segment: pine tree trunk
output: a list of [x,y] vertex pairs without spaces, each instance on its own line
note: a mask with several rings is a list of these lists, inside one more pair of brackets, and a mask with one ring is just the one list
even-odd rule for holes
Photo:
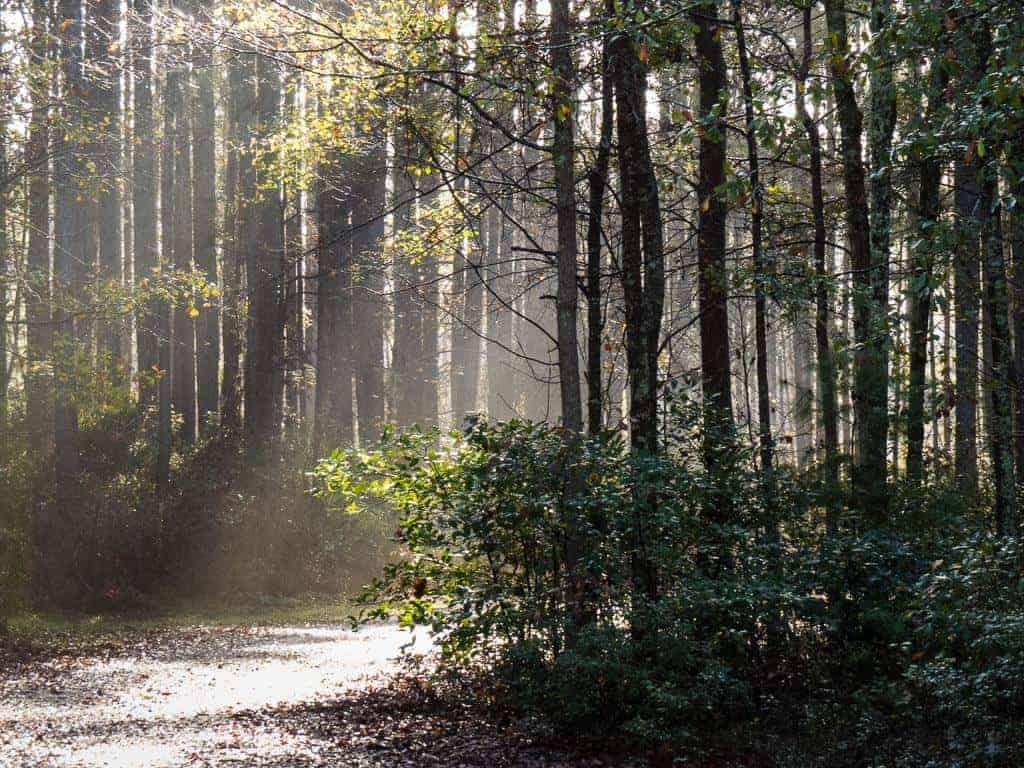
[[[169,214],[172,220],[171,243],[173,267],[181,274],[191,272],[193,265],[193,222],[191,138],[189,105],[185,98],[189,84],[187,69],[183,66],[168,77],[168,91],[165,97],[165,108],[171,112],[173,120],[172,134],[168,137],[172,147],[174,172]],[[195,326],[196,298],[190,288],[186,290],[177,299],[172,313],[171,398],[173,410],[182,418],[181,439],[187,445],[194,443],[197,437],[195,361]]]
[[[152,0],[133,0],[133,22],[130,27],[135,78],[132,107],[135,143],[132,166],[133,252],[136,290],[144,295],[152,289],[159,260],[157,229],[157,144],[154,127],[152,83]],[[136,319],[136,341],[140,408],[144,411],[154,403],[158,362],[157,318],[160,311],[159,300],[151,296],[146,299]]]
[[[120,141],[121,59],[119,46],[120,0],[100,0],[92,6],[96,13],[89,26],[89,41],[94,67],[89,87],[93,109],[91,116],[96,134],[95,166],[100,177],[97,205],[98,229],[99,272],[102,289],[101,295],[118,294],[121,288],[122,264],[122,233],[120,193],[121,159]],[[121,318],[101,316],[99,331],[99,349],[102,354],[109,356],[110,370],[116,380],[124,376],[121,343]]]
[[358,438],[361,446],[371,446],[378,441],[382,433],[385,415],[384,368],[384,267],[380,254],[384,232],[386,189],[386,160],[383,131],[368,137],[373,144],[369,151],[355,158],[355,171],[353,176],[352,255],[355,266],[352,291],[353,331],[353,352],[356,380],[356,408],[358,416]]
[[[872,248],[865,169],[861,149],[863,118],[855,93],[844,0],[826,0],[825,6],[829,35],[832,40],[831,72],[841,135],[841,148],[846,208],[846,227],[853,273],[854,336],[857,349],[854,357],[852,394],[856,432],[853,480],[855,505],[873,522],[880,523],[887,518],[886,453],[888,412],[887,391],[887,366],[884,335],[885,297],[881,290],[883,283],[887,283],[886,264],[875,260],[884,256],[879,248]],[[883,142],[873,141],[876,146]]]
[[604,427],[603,412],[602,352],[604,327],[602,300],[602,244],[604,201],[608,180],[615,117],[614,112],[614,89],[612,77],[609,44],[606,40],[602,45],[601,68],[601,117],[598,149],[594,164],[588,173],[589,195],[587,214],[587,375],[587,415],[588,433],[598,435]]
[[[194,114],[192,137],[193,217],[195,244],[195,265],[210,288],[218,285],[216,246],[215,113],[212,49],[203,40],[194,48]],[[209,295],[197,299],[196,344],[197,407],[200,425],[216,423],[219,402],[218,381],[220,362],[220,325],[216,302]],[[212,0],[197,0],[197,23],[204,26],[210,23],[213,5]]]
[[733,0],[733,20],[737,38],[737,46],[742,79],[747,154],[752,195],[751,210],[751,240],[755,306],[755,349],[757,378],[758,428],[762,481],[767,504],[774,502],[772,484],[774,447],[771,427],[770,404],[770,394],[767,371],[767,330],[764,261],[762,245],[763,213],[763,189],[761,184],[750,65],[747,52],[740,0]]
[[318,238],[316,416],[314,446],[317,456],[334,448],[351,446],[354,440],[353,389],[352,249],[350,222],[353,202],[347,190],[348,158],[337,154],[325,162],[320,171],[321,188],[318,192],[319,233]]
[[[920,185],[917,218],[919,237],[917,245],[912,247],[912,260],[909,290],[911,304],[909,326],[910,347],[909,356],[909,387],[907,405],[907,479],[912,487],[919,487],[923,480],[924,408],[926,380],[925,371],[928,359],[928,345],[932,307],[932,278],[934,260],[939,248],[938,235],[941,194],[942,162],[934,153],[920,160]],[[948,81],[943,64],[938,61],[932,62],[926,121],[936,113]]]
[[796,90],[797,110],[807,136],[810,149],[810,165],[811,199],[814,231],[815,299],[815,335],[817,364],[819,413],[824,441],[824,481],[829,529],[836,529],[835,510],[839,485],[839,442],[836,368],[833,353],[830,330],[831,296],[826,248],[826,234],[821,142],[817,123],[807,110],[805,102],[806,80],[809,74],[813,53],[811,6],[807,4],[802,13],[802,62]]
[[996,169],[991,164],[982,171],[980,210],[982,217],[982,258],[985,306],[991,314],[991,365],[986,367],[986,387],[991,393],[991,420],[988,427],[995,496],[995,516],[997,533],[1002,536],[1017,535],[1016,488],[1013,454],[1012,375],[1012,358],[1010,332],[1009,301],[1002,235],[1001,206],[999,202]]
[[[583,428],[581,385],[577,344],[578,304],[576,269],[578,251],[577,236],[575,176],[575,68],[570,47],[573,24],[568,0],[553,0],[550,33],[554,82],[552,101],[554,132],[552,148],[556,200],[555,205],[557,225],[557,286],[556,291],[558,358],[562,419],[563,426],[572,434],[581,433]],[[570,569],[574,560],[570,557]]]
[[87,275],[85,246],[88,217],[85,208],[86,192],[79,187],[82,174],[81,148],[76,134],[83,115],[83,79],[81,0],[61,0],[57,9],[60,46],[60,69],[62,77],[61,114],[63,131],[55,143],[53,180],[56,193],[55,208],[53,270],[53,305],[55,392],[54,421],[56,507],[65,514],[71,512],[79,468],[77,399],[74,393],[77,358],[84,351],[79,341],[87,321],[76,319],[82,289]]
[[28,246],[26,260],[29,289],[26,294],[27,346],[27,362],[25,386],[26,410],[30,449],[35,457],[45,453],[53,433],[52,379],[45,370],[52,354],[53,331],[50,320],[50,253],[49,230],[50,217],[49,136],[48,118],[51,95],[49,80],[45,70],[50,53],[46,26],[49,15],[48,0],[32,0],[32,33],[30,54],[32,70],[32,107],[26,151],[26,164],[29,173],[28,202]]
[[[394,336],[392,354],[392,371],[394,398],[393,418],[398,426],[405,427],[422,422],[421,405],[419,394],[422,360],[421,339],[423,331],[422,305],[418,299],[418,293],[422,287],[419,283],[419,260],[424,256],[406,248],[405,243],[411,234],[415,213],[415,183],[409,169],[417,166],[415,134],[410,115],[399,115],[394,127],[393,192],[393,222]],[[411,93],[407,83],[402,104],[407,113],[412,107]]]
[[[279,188],[272,165],[263,161],[256,169],[256,201],[253,209],[255,224],[256,246],[247,263],[249,307],[248,322],[251,343],[247,346],[245,386],[245,430],[247,455],[259,465],[271,460],[278,443],[280,419],[280,394],[282,381],[283,305],[282,301],[283,215]],[[280,69],[276,61],[266,54],[256,54],[256,119],[261,139],[267,140],[277,127],[280,114]]]
[[[725,258],[727,202],[721,189],[725,183],[726,145],[725,117],[711,118],[713,111],[719,107],[723,116],[727,99],[728,77],[719,34],[716,5],[702,5],[695,9],[693,20],[696,26],[696,48],[699,65],[700,101],[699,118],[706,126],[700,138],[699,152],[698,215],[698,255],[702,388],[704,400],[705,428],[709,439],[705,441],[705,463],[710,474],[716,472],[718,447],[733,434],[730,358],[728,331],[728,277]],[[716,512],[723,520],[728,514],[728,504],[715,504]]]

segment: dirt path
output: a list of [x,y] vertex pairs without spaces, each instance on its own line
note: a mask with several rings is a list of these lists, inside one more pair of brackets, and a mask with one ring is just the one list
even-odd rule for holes
[[315,766],[343,766],[347,768],[396,768],[400,766],[569,766],[613,764],[597,758],[579,760],[531,743],[507,726],[484,722],[471,705],[443,703],[417,682],[394,683],[395,657],[410,635],[393,627],[375,627],[353,633],[340,626],[236,629],[186,629],[169,631],[101,653],[22,663],[0,677],[0,764],[3,768],[112,767],[122,768],[235,767],[311,768]]
[[318,765],[317,745],[269,719],[256,716],[268,708],[286,712],[311,701],[337,698],[353,691],[364,691],[393,667],[392,660],[409,636],[393,627],[370,628],[356,634],[339,627],[304,628],[285,627],[243,630],[182,630],[153,642],[143,642],[112,658],[66,658],[24,665],[0,683],[0,765],[16,767],[103,766]]

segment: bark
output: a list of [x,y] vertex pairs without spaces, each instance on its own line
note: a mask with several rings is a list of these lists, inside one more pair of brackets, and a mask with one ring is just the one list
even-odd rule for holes
[[[480,356],[480,329],[483,305],[482,265],[479,253],[474,253],[471,243],[475,238],[474,230],[479,222],[463,220],[463,231],[458,237],[452,265],[452,303],[453,323],[451,338],[450,395],[453,425],[460,425],[465,416],[477,409]],[[465,201],[469,182],[463,170],[471,150],[470,143],[476,144],[480,139],[480,130],[475,130],[468,142],[466,136],[468,129],[461,96],[455,95],[455,147],[456,165],[455,194]],[[461,59],[458,55],[459,35],[457,24],[458,5],[453,2],[450,6],[451,18],[449,28],[454,84],[460,94],[466,78],[461,70]]]
[[836,527],[835,512],[839,482],[839,451],[837,390],[836,369],[830,335],[831,294],[826,254],[827,235],[825,222],[821,140],[817,124],[805,107],[806,82],[813,54],[811,7],[808,3],[802,12],[803,50],[801,67],[796,89],[797,112],[806,133],[810,149],[810,170],[812,210],[814,231],[815,299],[815,334],[817,365],[819,410],[824,444],[824,480],[829,528],[833,531]]
[[[888,338],[889,262],[892,233],[892,142],[896,119],[896,91],[894,83],[892,28],[893,0],[870,0],[870,26],[875,48],[869,69],[870,103],[869,144],[870,160],[870,203],[871,293],[874,300],[875,325],[877,337],[872,348],[880,366],[874,373],[870,397],[876,404],[872,417],[885,420],[875,428],[882,430],[883,454],[881,464],[872,467],[871,471],[881,470],[884,483],[886,468],[884,448],[889,428],[888,401],[889,343]],[[899,429],[899,399],[896,403],[896,434]],[[899,472],[897,460],[893,469],[894,476]]]
[[[161,139],[160,170],[160,257],[156,274],[157,280],[164,281],[174,266],[174,206],[175,176],[177,171],[175,136],[176,113],[180,110],[180,71],[175,67],[168,68],[168,60],[162,56],[159,64],[167,70],[163,90],[163,129]],[[156,338],[157,363],[154,372],[156,377],[157,417],[156,442],[157,451],[155,473],[156,485],[161,486],[168,481],[172,434],[172,316],[173,306],[162,290],[153,298],[154,334]]]
[[[663,237],[658,186],[655,177],[647,131],[646,108],[646,63],[633,35],[622,34],[612,38],[610,54],[615,91],[618,143],[621,210],[621,281],[623,290],[630,411],[630,442],[633,453],[642,460],[659,452],[657,407],[660,334],[665,295],[665,271]],[[649,602],[657,601],[659,594],[658,571],[648,552],[648,518],[657,512],[657,491],[640,472],[636,495],[632,568],[638,591]],[[642,626],[634,626],[634,633],[643,634]],[[609,2],[609,15],[614,10]]]
[[[121,181],[120,114],[121,86],[121,54],[118,46],[121,0],[100,0],[92,6],[95,13],[89,24],[89,52],[92,75],[89,86],[92,105],[91,119],[96,138],[94,161],[99,184],[97,200],[99,273],[104,295],[111,293],[115,295],[120,291],[122,267],[122,235],[120,185]],[[120,317],[101,317],[98,342],[101,352],[110,356],[110,372],[117,378],[123,376]]]
[[982,221],[982,257],[985,306],[991,314],[991,366],[986,369],[986,386],[991,394],[991,423],[987,423],[995,494],[995,517],[997,533],[1002,536],[1017,535],[1016,487],[1013,454],[1012,365],[1008,290],[1002,236],[1001,208],[999,201],[995,167],[983,169],[980,206]]
[[[732,410],[728,308],[728,277],[725,260],[727,202],[720,188],[725,184],[726,134],[727,69],[722,51],[716,5],[697,6],[693,13],[699,69],[700,101],[699,117],[702,127],[699,149],[698,218],[698,261],[702,386],[706,429],[705,462],[710,475],[718,470],[721,442],[730,440],[734,430]],[[722,520],[728,515],[728,504],[716,504],[713,512]]]
[[850,247],[855,341],[857,348],[853,363],[853,381],[852,394],[856,432],[853,477],[853,501],[869,520],[878,524],[887,517],[886,459],[887,420],[887,357],[884,331],[887,271],[882,251],[872,248],[864,164],[861,151],[863,117],[855,92],[847,30],[845,0],[826,0],[825,7],[829,34],[833,42],[830,65],[841,136],[841,150],[846,210],[846,229]]
[[[938,247],[942,160],[933,152],[920,160],[920,184],[917,216],[918,240],[912,251],[911,277],[908,291],[910,300],[909,337],[909,384],[907,398],[907,444],[906,467],[907,480],[913,488],[919,487],[924,475],[923,452],[924,436],[926,372],[932,303],[933,266]],[[928,101],[925,117],[926,124],[934,120],[948,82],[939,51],[930,66]]]
[[255,118],[255,58],[248,54],[239,54],[232,59],[228,68],[229,107],[227,137],[227,164],[225,183],[225,246],[223,256],[224,284],[224,311],[223,324],[224,362],[221,409],[221,422],[225,427],[235,430],[241,428],[242,383],[242,353],[245,323],[241,301],[244,289],[245,261],[256,249],[255,209],[256,181],[252,155],[247,146]]
[[352,281],[353,351],[356,379],[356,407],[358,416],[359,440],[361,446],[370,446],[378,441],[382,433],[385,415],[384,371],[384,267],[380,253],[384,232],[384,213],[386,193],[386,158],[382,130],[366,137],[372,144],[367,151],[356,158],[353,179],[352,252],[354,271]]
[[[194,56],[194,116],[192,136],[193,217],[195,265],[209,286],[218,286],[215,218],[217,211],[215,192],[215,116],[212,48],[203,41],[196,45]],[[219,397],[218,382],[220,363],[220,331],[219,314],[212,300],[202,299],[196,321],[196,355],[197,405],[200,424],[214,423],[217,417]],[[213,5],[212,0],[196,0],[197,14],[195,22],[204,26],[209,23]]]
[[598,435],[603,428],[602,352],[604,327],[601,284],[603,219],[604,201],[608,180],[614,124],[614,94],[608,41],[602,44],[601,71],[601,118],[598,148],[593,167],[588,171],[589,193],[587,219],[587,375],[587,418],[588,430],[591,435]]
[[665,269],[658,187],[654,173],[646,123],[646,68],[635,40],[627,35],[618,35],[611,43],[612,72],[614,77],[621,191],[622,242],[621,247],[622,282],[625,306],[627,362],[630,391],[630,439],[634,451],[651,454],[658,452],[657,394],[658,390],[658,358],[665,289]]
[[[488,341],[486,350],[487,372],[488,414],[491,419],[506,420],[514,416],[517,397],[513,356],[513,336],[514,316],[512,306],[514,299],[513,253],[515,202],[515,194],[495,190],[491,195],[496,204],[493,215],[497,236],[489,251],[489,282],[493,292],[488,295],[487,335]],[[505,0],[502,8],[501,31],[508,40],[516,34],[516,0]],[[504,140],[492,132],[492,165],[499,168],[510,166],[517,160],[509,149],[498,152],[493,142]],[[501,97],[500,120],[506,125],[515,126],[515,100],[503,93]],[[498,23],[496,18],[494,24],[497,32]]]
[[[193,265],[193,227],[190,111],[186,96],[189,81],[187,70],[183,66],[169,76],[165,104],[173,119],[172,133],[166,140],[170,140],[174,166],[172,192],[169,207],[165,214],[171,217],[171,246],[173,266],[180,275],[191,272]],[[177,299],[172,314],[171,389],[172,409],[182,417],[181,438],[186,445],[194,443],[197,437],[195,361],[195,322],[193,317],[196,298],[188,288]]]
[[[1009,174],[1008,184],[1012,197],[1018,202],[1012,211],[1007,211],[1010,227],[1012,270],[1014,278],[1012,286],[1014,301],[1014,321],[1016,397],[1015,446],[1015,468],[1017,478],[1024,477],[1024,216],[1021,212],[1021,205],[1024,205],[1024,169],[1019,155],[1015,159],[1018,164],[1016,172],[1017,178],[1012,177],[1012,170]],[[1018,152],[1024,151],[1024,129],[1018,133]]]
[[573,22],[567,0],[553,0],[550,36],[554,82],[552,105],[554,120],[554,134],[552,148],[555,180],[557,232],[557,321],[558,363],[563,427],[573,434],[582,432],[583,426],[579,356],[577,347],[578,298],[576,281],[577,243],[575,174],[575,67],[572,57],[572,42]]
[[[741,9],[741,0],[733,0],[733,20],[737,38],[737,45],[742,81],[747,152],[752,199],[751,204],[751,241],[755,304],[755,343],[759,448],[762,476],[766,502],[770,504],[774,502],[772,485],[774,444],[771,427],[770,396],[767,369],[767,320],[766,297],[764,287],[765,269],[762,245],[763,213],[763,189],[761,184],[750,68]],[[820,174],[820,151],[819,147],[819,170]]]
[[29,289],[26,293],[27,349],[27,364],[25,385],[26,415],[30,438],[30,449],[35,456],[43,455],[49,445],[53,429],[52,381],[46,370],[46,364],[51,361],[53,336],[50,313],[50,254],[49,231],[50,211],[49,144],[50,138],[48,125],[50,94],[49,78],[43,72],[50,54],[47,29],[49,6],[47,0],[32,0],[32,33],[30,54],[32,69],[32,110],[29,124],[26,163],[29,170],[28,191],[28,244],[26,261]]
[[314,449],[316,454],[342,446],[350,446],[354,440],[352,380],[352,344],[353,340],[351,282],[352,259],[350,222],[352,201],[345,187],[346,158],[336,154],[321,167],[317,209],[319,218],[317,288],[317,348],[316,407]]
[[[11,184],[8,180],[7,140],[7,114],[5,110],[0,117],[0,430],[7,426],[8,410],[8,392],[10,381],[10,367],[8,363],[8,276],[12,269],[9,252],[7,218],[8,198]],[[8,56],[3,49],[6,35],[5,23],[0,18],[0,62],[5,62]],[[8,79],[7,66],[0,64],[0,81],[6,83]],[[15,307],[14,318],[18,317]]]
[[[134,17],[131,32],[135,79],[132,109],[134,125],[135,147],[132,166],[133,252],[136,289],[144,295],[152,286],[159,261],[157,230],[157,144],[154,126],[152,86],[152,0],[133,0]],[[141,305],[136,320],[136,337],[140,408],[144,411],[154,403],[158,362],[157,318],[160,311],[159,300],[147,297]]]
[[[414,178],[408,169],[420,159],[414,155],[415,139],[411,115],[400,115],[394,127],[393,194],[393,270],[395,283],[394,290],[394,338],[392,350],[392,371],[395,402],[392,415],[397,425],[404,427],[422,422],[419,388],[422,365],[422,347],[423,320],[422,307],[417,296],[421,286],[418,279],[419,261],[423,254],[405,252],[403,245],[411,234],[415,211],[415,189]],[[411,97],[407,84],[403,102],[406,113],[411,107]]]
[[85,320],[75,321],[86,274],[85,246],[88,217],[85,208],[86,192],[80,188],[82,164],[81,150],[76,134],[83,115],[83,79],[81,0],[61,0],[57,9],[60,46],[60,69],[62,77],[61,116],[64,129],[56,141],[53,178],[56,194],[54,231],[53,278],[53,307],[55,388],[54,427],[56,500],[58,509],[65,514],[71,511],[79,467],[77,399],[74,395],[76,360],[81,350],[79,335],[84,333]]
[[[283,214],[278,183],[270,163],[260,162],[256,170],[256,198],[253,211],[255,223],[256,247],[248,256],[247,267],[249,304],[248,326],[251,342],[247,347],[245,385],[245,433],[247,455],[258,465],[272,460],[279,438],[283,332],[282,271],[283,253]],[[280,67],[269,55],[257,54],[256,59],[256,119],[261,139],[266,140],[277,126],[280,115]]]

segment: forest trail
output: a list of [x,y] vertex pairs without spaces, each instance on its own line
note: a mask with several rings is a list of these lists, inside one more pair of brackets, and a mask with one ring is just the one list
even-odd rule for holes
[[106,766],[129,768],[176,766],[297,766],[330,765],[332,743],[318,743],[301,724],[268,713],[294,711],[315,700],[322,701],[373,688],[373,682],[396,670],[395,657],[410,635],[393,626],[377,626],[354,633],[339,625],[316,627],[277,627],[238,629],[184,629],[161,635],[155,642],[140,642],[118,653],[82,658],[63,658],[25,664],[0,680],[0,766],[15,768]]
[[[631,765],[633,761],[591,756],[582,758],[536,743],[482,716],[476,703],[443,700],[417,678],[401,675],[397,657],[410,634],[392,625],[372,626],[354,633],[341,624],[310,626],[172,628],[130,635],[104,649],[21,662],[0,672],[0,768],[409,768],[421,766],[458,766],[462,768],[572,768]],[[427,650],[430,641],[418,636],[414,650]]]

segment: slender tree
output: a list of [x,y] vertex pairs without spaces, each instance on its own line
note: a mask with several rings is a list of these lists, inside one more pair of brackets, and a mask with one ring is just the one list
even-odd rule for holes
[[[214,288],[218,285],[215,220],[217,209],[215,194],[215,114],[213,57],[211,43],[201,37],[194,47],[194,118],[192,122],[192,155],[194,251],[195,265],[209,287]],[[206,296],[199,300],[199,314],[196,318],[196,350],[197,404],[200,424],[215,422],[219,402],[218,381],[220,363],[220,337],[219,316],[208,290]],[[208,27],[213,7],[212,0],[195,0],[195,23],[201,31]]]
[[[773,443],[770,406],[770,394],[767,371],[767,312],[764,286],[765,274],[762,241],[764,196],[761,182],[755,119],[751,69],[748,55],[740,0],[733,0],[733,22],[736,33],[743,92],[745,131],[749,169],[749,180],[752,194],[751,211],[751,241],[755,304],[755,339],[757,379],[758,426],[761,464],[766,499],[774,503],[772,486],[773,462]],[[799,99],[802,98],[802,78],[798,81]],[[812,165],[814,150],[812,145]]]
[[[255,248],[247,256],[249,342],[246,353],[245,388],[245,430],[247,451],[251,459],[261,462],[272,458],[280,419],[280,397],[282,378],[283,313],[282,309],[283,245],[283,212],[278,181],[273,177],[273,166],[265,160],[257,165],[256,174],[254,214],[256,237]],[[261,139],[267,140],[277,127],[280,114],[280,67],[270,54],[260,53],[256,55],[256,120]]]
[[[699,148],[698,217],[698,243],[701,367],[706,427],[710,438],[705,447],[705,458],[709,471],[714,470],[717,459],[715,446],[728,439],[733,432],[728,309],[728,275],[726,269],[726,229],[727,203],[724,192],[726,153],[726,127],[724,116],[727,100],[728,74],[722,50],[719,21],[715,4],[704,4],[695,8],[692,14],[696,30],[696,48],[699,70],[701,135]],[[718,513],[727,513],[727,504],[715,505]]]
[[856,431],[853,482],[855,504],[873,521],[882,521],[887,513],[886,468],[886,440],[888,429],[887,375],[884,331],[887,270],[884,263],[875,262],[882,256],[880,249],[872,249],[865,167],[862,155],[863,114],[857,100],[848,35],[845,0],[825,0],[828,31],[831,42],[830,59],[831,77],[841,136],[841,153],[846,211],[846,234],[850,247],[850,260],[853,273],[854,336],[857,349],[853,363],[853,402]]
[[[924,150],[924,155],[920,160],[920,184],[917,211],[917,226],[920,234],[916,246],[912,248],[911,276],[909,286],[910,310],[909,333],[910,338],[909,383],[907,406],[907,479],[913,487],[919,486],[923,479],[923,456],[925,409],[926,372],[932,303],[934,262],[941,242],[939,220],[941,200],[942,161],[935,148]],[[943,56],[945,45],[933,57],[928,78],[927,105],[924,116],[924,125],[934,124],[948,81]]]
[[32,0],[32,33],[30,50],[32,105],[26,149],[26,166],[28,170],[28,242],[26,258],[28,285],[25,304],[27,327],[27,363],[25,384],[26,416],[30,432],[30,445],[34,455],[41,456],[49,444],[52,433],[52,381],[46,370],[51,359],[53,336],[50,313],[50,191],[49,160],[50,136],[49,121],[51,96],[50,81],[46,71],[50,50],[47,25],[50,15],[48,0]]

